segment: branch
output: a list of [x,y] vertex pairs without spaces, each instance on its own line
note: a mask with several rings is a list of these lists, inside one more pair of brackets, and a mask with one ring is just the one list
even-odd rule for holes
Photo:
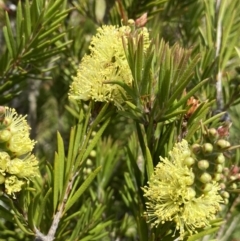
[[78,175],[79,173],[77,172],[69,182],[63,199],[57,212],[54,216],[52,224],[47,235],[42,234],[36,227],[34,228],[36,234],[35,241],[53,241],[55,238],[55,236],[59,223],[65,207],[66,202],[68,198],[68,196],[72,188],[73,183],[75,179]]

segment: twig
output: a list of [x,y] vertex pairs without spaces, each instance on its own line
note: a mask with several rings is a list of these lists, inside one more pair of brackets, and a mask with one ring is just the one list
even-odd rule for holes
[[36,235],[35,237],[35,241],[53,241],[55,238],[55,236],[59,223],[64,210],[67,199],[70,192],[72,188],[73,183],[78,174],[78,171],[69,182],[65,193],[64,198],[58,209],[57,213],[54,216],[52,224],[47,235],[42,234],[35,226],[35,231]]

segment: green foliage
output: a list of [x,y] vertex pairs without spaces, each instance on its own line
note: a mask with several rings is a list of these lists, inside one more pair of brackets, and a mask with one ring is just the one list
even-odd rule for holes
[[[146,212],[146,200],[143,189],[147,184],[160,160],[158,156],[167,157],[176,142],[186,139],[190,145],[200,143],[206,133],[212,126],[218,130],[223,127],[229,137],[232,147],[226,149],[225,156],[229,161],[223,166],[235,177],[231,166],[239,168],[240,153],[237,147],[240,141],[239,106],[240,100],[239,87],[240,81],[239,76],[240,50],[238,32],[240,25],[240,6],[236,0],[209,1],[205,0],[98,0],[94,1],[80,0],[69,1],[55,0],[27,0],[18,2],[16,12],[0,10],[0,19],[5,18],[1,33],[0,62],[0,103],[13,106],[22,114],[28,114],[33,138],[37,140],[35,152],[40,162],[39,177],[26,184],[21,192],[16,194],[16,199],[7,196],[1,186],[0,207],[0,241],[29,240],[69,240],[140,241],[175,240],[179,233],[173,219],[154,228],[149,222]],[[106,80],[106,84],[114,84],[119,86],[127,93],[123,93],[124,103],[120,110],[110,103],[99,103],[91,100],[74,102],[68,100],[69,86],[83,56],[89,54],[88,45],[97,28],[104,24],[121,25],[129,24],[129,18],[140,22],[139,26],[131,25],[132,31],[122,42],[133,79],[132,87],[119,80]],[[231,186],[236,180],[228,180],[228,192],[230,196],[219,215],[219,219],[212,220],[209,227],[197,229],[198,233],[185,232],[185,240],[215,240],[226,241],[238,236],[239,222],[239,185],[234,191]],[[149,48],[144,50],[144,35],[137,31],[144,25],[149,29],[151,41]]]

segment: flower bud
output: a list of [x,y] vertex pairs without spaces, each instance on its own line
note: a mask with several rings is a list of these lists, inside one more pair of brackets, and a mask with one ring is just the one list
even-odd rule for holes
[[212,152],[213,150],[213,145],[210,143],[205,143],[202,145],[202,149],[204,154],[208,154]]
[[215,172],[220,173],[224,172],[223,171],[223,165],[221,164],[217,164],[215,168]]
[[223,154],[221,152],[217,157],[216,162],[220,164],[223,164],[225,162],[225,158]]
[[90,168],[86,168],[86,174],[88,174],[92,173],[92,169]]
[[221,190],[226,189],[226,184],[224,183],[220,183],[220,188],[223,189]]
[[210,140],[214,140],[213,141],[217,139],[218,137],[218,133],[216,129],[214,128],[210,128],[209,130],[208,128],[208,133]]
[[232,189],[236,190],[237,188],[237,184],[236,183],[232,183],[230,187]]
[[200,160],[198,163],[198,168],[201,170],[206,170],[209,166],[209,162],[206,160]]
[[92,160],[88,158],[86,161],[86,165],[88,166],[92,166],[93,164]]
[[190,157],[188,157],[184,159],[184,164],[185,164],[189,167],[191,167],[195,162],[194,158]]
[[191,186],[194,182],[195,176],[192,172],[191,175],[182,177],[184,181],[184,182],[187,186]]
[[211,175],[209,173],[205,172],[200,176],[199,180],[203,183],[206,184],[204,183],[209,183],[212,179]]
[[199,154],[201,150],[201,146],[198,144],[193,144],[192,146],[192,150],[194,154]]
[[223,198],[227,198],[227,200],[230,196],[228,192],[224,191],[221,193],[221,195]]
[[227,148],[230,147],[230,143],[227,141],[223,139],[219,139],[221,140],[218,140],[216,144],[219,149],[222,150]]
[[96,157],[96,151],[94,150],[93,149],[90,153],[91,158],[92,157]]
[[219,173],[215,173],[213,179],[213,180],[217,181],[221,180],[221,174]]
[[207,183],[204,185],[203,186],[201,189],[203,193],[207,193],[211,191],[213,186],[211,183]]
[[9,130],[5,129],[5,130],[0,131],[0,142],[5,142],[9,141],[9,140],[11,137],[11,132]]
[[4,126],[8,127],[12,122],[12,119],[7,117],[5,117],[3,121]]
[[182,154],[183,158],[187,158],[190,157],[191,153],[192,152],[188,149],[189,150],[183,150]]
[[192,188],[188,188],[188,194],[186,198],[186,199],[190,200],[196,196],[196,193],[194,189]]
[[227,198],[224,199],[224,203],[226,206],[229,202],[229,199]]
[[232,181],[233,181],[237,179],[237,176],[232,175],[228,178]]

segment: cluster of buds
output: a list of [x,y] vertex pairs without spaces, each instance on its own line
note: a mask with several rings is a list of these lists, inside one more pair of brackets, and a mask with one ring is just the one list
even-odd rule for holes
[[[201,144],[193,144],[192,147],[193,156],[192,157],[195,163],[193,166],[193,168],[197,178],[197,182],[196,183],[200,192],[205,193],[212,189],[212,182],[222,183],[224,179],[224,175],[226,155],[225,154],[229,149],[232,145],[226,139],[228,133],[227,128],[222,127],[216,128],[204,129],[203,134],[203,140]],[[225,190],[224,185],[221,184],[221,189],[220,193],[225,203],[228,203],[229,193]],[[223,133],[223,128],[225,130]]]
[[220,185],[221,187],[222,192],[221,192],[224,199],[225,203],[227,203],[231,193],[239,193],[240,185],[240,167],[235,165],[234,165],[230,167],[231,168],[226,167],[223,169],[223,173]]
[[9,195],[13,195],[21,190],[23,184],[27,181],[33,177],[38,176],[38,162],[35,156],[30,154],[34,146],[35,142],[29,138],[30,131],[29,133],[30,128],[27,123],[25,116],[18,115],[15,110],[7,107],[0,106],[0,186],[1,190]]

